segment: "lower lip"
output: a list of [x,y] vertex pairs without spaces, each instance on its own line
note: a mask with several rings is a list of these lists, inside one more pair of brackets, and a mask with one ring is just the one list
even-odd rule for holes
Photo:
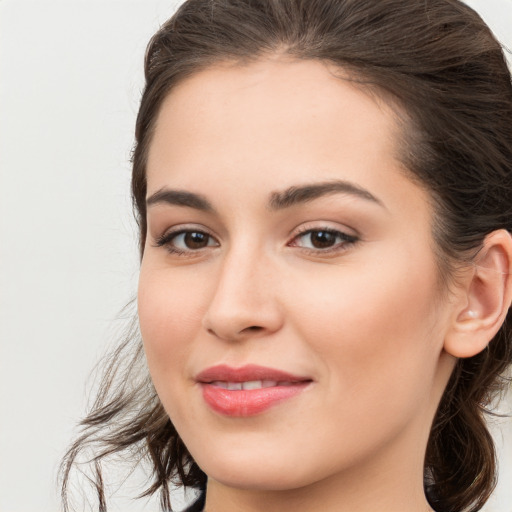
[[201,384],[203,397],[207,404],[216,412],[227,416],[238,417],[247,417],[256,415],[302,392],[309,384],[309,382],[302,382],[292,385],[271,387],[251,390],[237,390],[231,391],[220,387],[205,383]]

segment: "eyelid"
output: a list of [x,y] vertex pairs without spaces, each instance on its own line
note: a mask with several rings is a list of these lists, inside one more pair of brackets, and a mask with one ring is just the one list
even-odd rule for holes
[[[211,233],[209,229],[203,227],[205,226],[181,224],[172,227],[164,231],[162,235],[155,237],[154,242],[154,247],[165,247],[171,254],[187,256],[195,256],[207,249],[220,246],[220,244],[216,236]],[[187,233],[201,233],[208,236],[211,239],[215,241],[215,245],[207,245],[206,247],[197,249],[179,249],[181,248],[171,246],[171,241],[175,238],[182,234],[186,234]]]
[[305,222],[295,228],[290,232],[290,236],[295,236],[299,234],[303,234],[307,232],[316,231],[328,231],[337,232],[353,237],[360,238],[360,234],[354,229],[344,225],[340,225],[332,221],[318,220],[320,221]]
[[[343,252],[361,240],[361,237],[357,234],[348,233],[353,229],[332,226],[325,223],[321,224],[306,223],[294,229],[296,230],[289,235],[289,241],[285,244],[289,247],[295,247],[304,252],[319,255],[337,254]],[[192,224],[182,224],[173,226],[164,231],[162,235],[155,237],[154,242],[154,247],[161,247],[165,248],[172,254],[176,255],[193,257],[204,253],[205,250],[210,250],[215,247],[219,247],[220,243],[218,239],[209,229],[202,225]],[[328,233],[335,235],[342,239],[332,246],[313,248],[315,247],[304,247],[297,243],[300,238],[308,234],[322,231]],[[206,246],[197,248],[181,248],[171,243],[174,239],[183,234],[196,232],[203,234],[210,238]],[[214,241],[214,244],[210,244],[209,241]]]
[[349,238],[361,240],[363,236],[356,229],[330,221],[322,220],[320,219],[317,221],[304,222],[290,231],[289,237],[292,238],[311,232],[318,231],[326,231],[335,233],[339,233]]
[[[346,232],[351,230],[324,225],[307,225],[300,226],[291,237],[291,241],[286,244],[291,247],[297,247],[303,251],[317,255],[335,255],[345,251],[350,247],[359,242],[362,238],[357,234],[353,234]],[[342,238],[342,242],[339,242],[332,247],[322,248],[314,248],[302,247],[294,243],[305,235],[316,232],[323,232],[321,231],[336,235]]]

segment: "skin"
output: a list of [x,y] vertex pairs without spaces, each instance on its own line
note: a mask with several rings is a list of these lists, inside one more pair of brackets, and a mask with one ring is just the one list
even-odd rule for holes
[[[149,154],[147,170],[148,198],[165,189],[199,194],[210,203],[210,211],[154,199],[148,207],[148,232],[141,269],[139,292],[140,325],[151,376],[162,403],[194,459],[208,476],[206,511],[319,511],[363,511],[424,512],[430,509],[423,493],[423,460],[432,419],[455,360],[442,348],[463,300],[441,290],[431,231],[432,215],[428,193],[410,180],[398,159],[397,127],[391,107],[337,77],[320,61],[295,61],[275,56],[245,66],[224,64],[199,72],[173,89],[161,108]],[[303,392],[252,418],[232,418],[215,413],[205,402],[194,376],[204,369],[221,363],[236,367],[251,363],[309,376],[314,382]],[[340,179],[370,193],[376,200],[346,191],[331,193],[281,209],[269,208],[269,199],[290,187],[324,183]],[[329,228],[358,239],[353,244],[338,236],[330,249],[315,248],[308,230]],[[188,248],[183,236],[167,237],[165,245],[157,245],[164,235],[183,230],[208,233],[206,247]]]

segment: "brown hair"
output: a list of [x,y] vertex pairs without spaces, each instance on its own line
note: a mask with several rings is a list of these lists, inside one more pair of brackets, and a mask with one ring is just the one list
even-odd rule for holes
[[[278,52],[300,59],[318,59],[341,67],[362,86],[387,96],[407,114],[409,127],[403,134],[402,161],[415,179],[429,190],[436,207],[435,235],[441,271],[451,276],[458,261],[471,261],[487,234],[500,228],[512,232],[512,82],[501,47],[478,14],[458,0],[187,0],[151,40],[147,50],[145,65],[146,84],[136,124],[136,144],[133,156],[132,196],[139,225],[142,252],[146,234],[146,187],[145,166],[157,115],[164,98],[178,82],[206,67],[227,60],[243,63]],[[143,496],[160,491],[163,510],[170,509],[169,483],[204,488],[207,478],[191,458],[159,401],[146,370],[141,342],[135,329],[111,357],[99,393],[90,413],[82,422],[83,431],[63,461],[63,498],[67,511],[67,485],[71,469],[82,451],[93,447],[99,510],[106,510],[100,463],[105,456],[129,449],[131,456],[150,459],[154,480]],[[512,362],[512,318],[509,311],[506,321],[486,350],[471,358],[458,360],[434,419],[425,457],[425,493],[436,512],[478,511],[490,496],[496,481],[496,459],[493,442],[482,414],[505,384],[504,373]]]

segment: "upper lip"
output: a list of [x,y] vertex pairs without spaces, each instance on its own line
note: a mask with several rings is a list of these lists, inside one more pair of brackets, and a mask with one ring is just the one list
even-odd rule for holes
[[225,365],[217,365],[206,369],[197,374],[196,381],[202,383],[209,383],[217,381],[234,382],[243,382],[263,380],[282,382],[300,382],[311,381],[312,379],[308,377],[294,375],[290,373],[277,369],[250,364],[236,368]]

